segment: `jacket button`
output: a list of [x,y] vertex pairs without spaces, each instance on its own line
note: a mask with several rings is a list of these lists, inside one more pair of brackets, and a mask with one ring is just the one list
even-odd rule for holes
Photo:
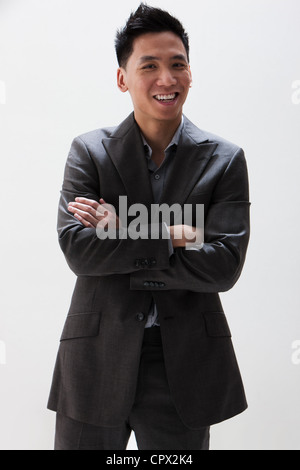
[[146,316],[142,313],[138,313],[136,316],[137,321],[141,322],[144,321],[145,317]]

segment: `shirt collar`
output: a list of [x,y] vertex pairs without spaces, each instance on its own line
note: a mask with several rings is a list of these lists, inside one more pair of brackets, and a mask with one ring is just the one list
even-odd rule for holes
[[[182,116],[181,124],[180,124],[175,133],[171,141],[168,145],[165,151],[167,150],[174,145],[178,146],[180,137],[182,130],[184,122],[184,116]],[[143,134],[141,132],[142,142],[143,140],[143,145],[147,147],[148,150],[150,155],[152,154],[152,150],[150,146],[147,142]]]

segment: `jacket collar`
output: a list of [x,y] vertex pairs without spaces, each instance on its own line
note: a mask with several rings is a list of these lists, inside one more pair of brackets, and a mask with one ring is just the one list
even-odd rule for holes
[[[144,153],[143,143],[139,128],[132,113],[129,117],[118,126],[112,133],[110,138],[103,139],[103,144],[108,154],[116,168],[123,182],[130,205],[137,203],[145,204],[148,208],[154,201],[149,177],[147,164]],[[218,144],[210,142],[206,133],[198,128],[184,116],[184,123],[175,158],[170,172],[169,173],[160,203],[165,203],[171,205],[175,203],[184,204],[188,196],[199,179]]]

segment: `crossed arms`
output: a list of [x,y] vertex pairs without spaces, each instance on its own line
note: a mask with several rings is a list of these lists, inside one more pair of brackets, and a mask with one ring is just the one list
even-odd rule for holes
[[[134,290],[144,290],[144,279],[162,282],[166,285],[162,290],[180,289],[198,292],[222,292],[231,289],[240,276],[245,259],[249,238],[249,212],[248,177],[246,164],[242,148],[235,151],[218,177],[218,183],[213,187],[211,200],[205,220],[205,241],[200,251],[188,251],[184,249],[186,238],[190,239],[193,227],[174,226],[169,228],[174,250],[173,256],[169,256],[169,239],[163,236],[163,223],[159,228],[158,236],[154,239],[112,239],[100,240],[97,236],[95,228],[100,222],[106,223],[111,217],[115,217],[116,228],[119,223],[118,217],[109,211],[105,201],[99,198],[99,176],[89,153],[83,144],[78,142],[72,148],[66,165],[65,176],[59,207],[58,225],[59,241],[69,266],[77,276],[107,276],[117,274],[130,274],[130,288]],[[136,263],[140,259],[156,261],[147,265]]]
[[[104,229],[109,225],[110,227],[121,228],[121,222],[114,210],[110,210],[110,204],[107,204],[102,197],[99,202],[86,198],[78,197],[73,201],[69,202],[68,209],[85,227],[97,229],[101,225]],[[173,248],[184,248],[187,244],[196,241],[196,234],[195,232],[199,230],[195,227],[184,225],[176,225],[174,226],[169,226],[170,237],[172,241]]]

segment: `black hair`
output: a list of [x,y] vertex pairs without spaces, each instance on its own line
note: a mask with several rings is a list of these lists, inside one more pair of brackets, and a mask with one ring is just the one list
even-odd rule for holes
[[137,10],[131,14],[124,28],[119,29],[116,34],[115,47],[119,66],[125,68],[128,60],[133,50],[133,43],[136,38],[144,34],[152,32],[164,32],[168,31],[172,32],[182,40],[187,54],[188,62],[189,60],[189,38],[180,21],[162,9],[151,7],[143,3],[141,3]]

